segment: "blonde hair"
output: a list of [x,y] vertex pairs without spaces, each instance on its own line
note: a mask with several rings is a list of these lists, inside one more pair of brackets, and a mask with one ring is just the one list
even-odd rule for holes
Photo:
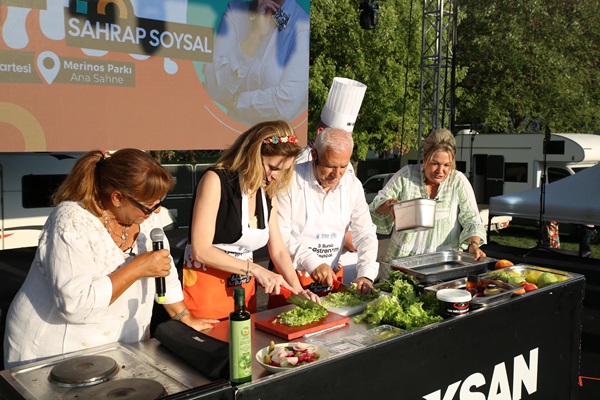
[[128,148],[120,150],[109,156],[98,150],[91,151],[84,154],[77,160],[69,174],[53,195],[53,202],[55,206],[64,201],[76,201],[81,203],[83,207],[100,216],[102,212],[97,201],[109,197],[112,192],[116,190],[140,202],[151,202],[165,197],[168,192],[172,190],[174,184],[172,175],[167,171],[153,158],[142,150]]
[[[295,133],[292,127],[285,121],[266,121],[255,125],[240,135],[237,139],[222,155],[216,163],[216,167],[225,170],[238,172],[240,179],[240,185],[243,193],[251,193],[261,188],[265,172],[262,156],[279,156],[295,158],[301,152],[301,148],[298,144],[290,142],[295,140]],[[286,188],[290,183],[293,172],[293,167],[283,170],[280,178],[267,186],[266,193],[272,199],[279,190]]]
[[450,155],[452,167],[452,171],[456,169],[456,162],[455,158],[456,148],[456,142],[454,137],[448,129],[438,129],[431,132],[424,141],[423,148],[423,164],[426,165],[430,163],[435,153],[442,151],[446,152]]

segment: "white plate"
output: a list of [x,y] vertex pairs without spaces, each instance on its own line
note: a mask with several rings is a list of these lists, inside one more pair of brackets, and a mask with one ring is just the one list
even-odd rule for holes
[[[318,360],[310,363],[291,367],[279,367],[266,364],[263,362],[264,356],[269,352],[269,346],[262,349],[256,353],[256,359],[263,368],[272,373],[287,371],[303,366],[310,365],[321,360],[323,360],[329,357],[329,351],[325,347],[321,346],[315,345],[311,343],[310,345],[316,347],[316,353],[320,356]],[[299,342],[290,342],[288,343],[275,344],[275,348],[291,346],[301,343]]]

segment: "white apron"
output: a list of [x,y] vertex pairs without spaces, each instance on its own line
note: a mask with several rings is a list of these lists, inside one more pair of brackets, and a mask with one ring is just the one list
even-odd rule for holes
[[[316,197],[309,194],[313,190],[310,186],[314,180],[311,167],[306,173],[311,175],[305,177],[302,189],[307,209],[307,218],[305,226],[300,234],[299,241],[320,257],[323,263],[329,264],[336,273],[343,267],[339,263],[343,248],[344,235],[346,231],[351,212],[347,198],[347,191],[344,184],[330,190],[338,190],[342,192],[336,195],[337,199],[333,202],[329,197],[332,193],[327,193],[324,200],[321,204],[321,196]],[[299,269],[297,272],[302,285],[315,293],[326,291],[327,288],[310,280],[310,273]]]

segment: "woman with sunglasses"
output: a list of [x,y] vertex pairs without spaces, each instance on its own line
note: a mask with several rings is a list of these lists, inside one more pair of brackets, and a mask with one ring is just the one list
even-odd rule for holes
[[[242,286],[245,290],[247,307],[251,312],[256,311],[255,280],[268,293],[280,294],[280,287],[284,287],[318,302],[317,296],[301,287],[289,255],[283,243],[277,217],[276,193],[286,187],[290,183],[295,158],[301,150],[291,125],[282,121],[270,121],[257,124],[239,136],[232,146],[224,152],[214,167],[209,168],[198,183],[195,197],[190,234],[190,241],[185,250],[183,276],[185,303],[192,316],[223,319],[230,315],[234,288]],[[253,251],[268,245],[269,253],[278,274],[253,262]]]
[[159,214],[161,201],[173,187],[173,178],[161,165],[145,152],[134,149],[122,149],[109,156],[99,151],[92,151],[82,155],[53,196],[55,206],[42,231],[34,260],[24,284],[15,297],[8,312],[4,345],[6,369],[57,355],[116,342],[134,343],[149,338],[151,317],[155,298],[155,277],[164,277],[166,282],[165,308],[168,314],[198,330],[209,328],[219,321],[212,319],[197,319],[185,314],[182,289],[169,250],[168,240],[163,240],[165,249],[152,251],[151,230],[161,227]]

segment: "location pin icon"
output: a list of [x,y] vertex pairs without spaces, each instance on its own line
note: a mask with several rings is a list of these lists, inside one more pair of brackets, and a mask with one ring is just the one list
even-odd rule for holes
[[37,66],[43,77],[48,84],[51,84],[57,76],[60,69],[60,61],[58,57],[55,53],[49,51],[45,51],[40,53],[37,59]]

